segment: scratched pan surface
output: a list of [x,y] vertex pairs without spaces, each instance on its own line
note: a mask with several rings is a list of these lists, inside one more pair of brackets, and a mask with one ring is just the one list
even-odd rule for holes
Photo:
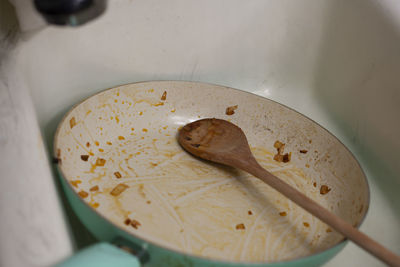
[[[368,186],[363,172],[351,153],[332,135],[314,122],[300,114],[273,101],[245,92],[220,86],[198,83],[163,81],[138,83],[121,86],[104,91],[89,98],[76,106],[65,116],[58,129],[55,140],[55,153],[61,161],[59,168],[64,178],[81,198],[99,214],[115,226],[142,240],[160,247],[217,261],[238,262],[267,262],[288,261],[312,255],[330,248],[344,239],[340,235],[260,181],[243,172],[211,164],[195,159],[182,150],[176,139],[177,129],[187,123],[201,118],[215,117],[229,120],[241,127],[246,134],[253,153],[262,166],[357,227],[362,221],[368,208],[369,196]],[[286,163],[274,161],[273,156],[277,153],[273,143],[278,140],[286,144],[285,152],[291,153],[291,161]],[[226,115],[226,108],[238,105],[233,115]],[[330,190],[325,194],[321,194],[321,187]]]

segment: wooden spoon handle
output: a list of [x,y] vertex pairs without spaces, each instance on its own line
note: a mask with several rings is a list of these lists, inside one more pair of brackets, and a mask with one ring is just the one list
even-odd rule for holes
[[326,209],[302,193],[275,176],[263,168],[254,160],[254,162],[250,161],[247,165],[242,167],[242,169],[250,173],[263,181],[281,193],[301,207],[349,239],[380,259],[387,264],[391,266],[400,266],[400,257],[393,253],[363,233],[359,231],[350,224]]

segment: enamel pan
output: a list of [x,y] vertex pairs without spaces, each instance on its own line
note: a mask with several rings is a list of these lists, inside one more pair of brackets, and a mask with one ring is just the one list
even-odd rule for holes
[[[184,266],[315,266],[326,262],[343,248],[346,242],[342,236],[257,179],[241,171],[195,159],[181,149],[176,138],[178,129],[190,121],[212,117],[228,120],[238,125],[245,132],[254,155],[262,166],[345,220],[358,227],[365,216],[369,203],[369,191],[366,178],[356,159],[340,141],[314,121],[287,107],[257,95],[226,87],[202,83],[173,81],[157,81],[123,85],[103,91],[74,106],[60,122],[55,138],[54,153],[58,160],[58,171],[66,194],[74,211],[99,242],[75,255],[60,266]],[[278,151],[274,146],[277,140],[285,145],[283,153],[288,153],[289,163],[273,160]]]

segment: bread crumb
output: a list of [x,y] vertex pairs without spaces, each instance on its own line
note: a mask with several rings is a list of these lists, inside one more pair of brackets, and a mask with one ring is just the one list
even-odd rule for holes
[[80,180],[74,180],[70,181],[71,184],[72,185],[76,188],[78,188],[78,184],[82,183],[82,181]]
[[92,203],[90,204],[93,208],[97,208],[101,205],[97,202]]
[[134,219],[132,219],[130,223],[130,224],[133,228],[138,229],[139,226],[141,226],[141,223],[138,221]]
[[80,190],[82,191],[78,192],[78,195],[83,198],[85,198],[89,195],[86,191]]
[[122,183],[118,184],[115,188],[114,186],[113,190],[109,193],[114,196],[118,196],[119,195],[129,187],[128,185]]
[[241,224],[237,224],[236,227],[237,230],[244,230],[245,228],[245,226],[242,222]]
[[236,112],[235,111],[238,107],[238,105],[233,105],[235,106],[230,106],[226,108],[226,115],[232,115]]
[[121,172],[115,171],[117,172],[114,172],[115,177],[117,178],[121,178],[123,176],[119,173]]
[[75,116],[74,118],[73,116],[70,120],[70,128],[72,129],[76,124]]
[[168,92],[164,91],[161,97],[161,100],[164,101],[166,100],[167,93]]
[[89,191],[94,192],[99,190],[99,189],[98,185],[96,185],[92,187],[89,189]]
[[274,146],[277,150],[277,154],[275,155],[274,155],[273,159],[276,161],[286,163],[290,161],[291,159],[291,152],[289,153],[283,154],[284,148],[285,148],[285,144],[277,140],[276,142],[275,140]]
[[320,188],[320,194],[324,195],[328,193],[330,190],[331,192],[331,188],[330,188],[326,185],[322,185]]
[[96,166],[104,166],[106,162],[106,160],[101,158],[97,158],[96,162]]

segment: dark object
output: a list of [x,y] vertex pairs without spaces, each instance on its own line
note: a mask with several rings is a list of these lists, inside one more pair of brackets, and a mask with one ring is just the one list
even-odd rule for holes
[[83,24],[101,15],[105,11],[106,7],[106,0],[34,0],[34,4],[36,8],[39,12],[45,19],[48,23],[58,25],[78,26]]

